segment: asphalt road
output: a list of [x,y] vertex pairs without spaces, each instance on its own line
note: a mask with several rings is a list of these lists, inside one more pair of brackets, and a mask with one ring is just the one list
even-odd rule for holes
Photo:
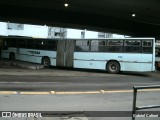
[[[36,75],[25,75],[26,70],[20,69],[18,69],[20,73],[19,75],[12,75],[12,70],[14,74],[14,69],[10,69],[6,68],[11,71],[6,75],[0,75],[0,90],[3,91],[87,91],[108,90],[132,90],[133,86],[157,85],[159,85],[160,83],[160,77],[155,76],[160,74],[159,72],[158,72],[153,75],[148,74],[150,73],[140,74],[127,73],[115,74],[111,74],[100,72],[86,72],[85,70],[85,74],[80,75],[80,73],[84,73],[84,71],[77,71],[79,72],[72,70],[63,70],[53,69],[46,69],[47,73],[49,73],[53,74],[52,72],[58,71],[61,76],[60,75],[56,76],[57,75],[50,76],[52,75],[45,76],[47,75],[40,75],[43,74],[44,70],[39,70]],[[69,74],[74,74],[74,76],[67,76],[62,74],[66,72],[64,71],[71,73]],[[36,72],[38,71],[28,71],[31,72]]]

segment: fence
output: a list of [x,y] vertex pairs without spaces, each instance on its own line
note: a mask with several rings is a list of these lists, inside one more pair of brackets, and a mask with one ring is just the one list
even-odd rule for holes
[[156,105],[142,106],[144,107],[138,106],[140,107],[136,106],[137,92],[138,90],[143,89],[155,89],[160,88],[160,85],[153,85],[151,86],[134,86],[133,89],[134,90],[133,93],[133,102],[132,115],[132,120],[135,120],[134,114],[135,114],[137,110],[149,109],[154,108],[160,108],[160,105]]

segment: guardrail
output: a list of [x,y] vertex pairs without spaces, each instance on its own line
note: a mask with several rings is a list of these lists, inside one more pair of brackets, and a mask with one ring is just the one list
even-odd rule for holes
[[135,120],[134,114],[135,114],[137,110],[147,109],[156,108],[160,108],[160,105],[156,105],[142,106],[143,107],[139,106],[140,107],[136,106],[137,92],[138,90],[143,89],[153,89],[160,88],[160,85],[152,85],[150,86],[134,86],[133,89],[134,90],[133,93],[133,102],[132,115],[132,120]]

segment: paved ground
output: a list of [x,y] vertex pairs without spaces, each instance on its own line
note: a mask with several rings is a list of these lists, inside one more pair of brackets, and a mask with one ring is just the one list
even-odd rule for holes
[[[105,71],[95,70],[91,70],[77,69],[69,70],[64,68],[60,69],[54,69],[54,67],[51,68],[53,69],[41,69],[37,70],[33,69],[29,69],[28,66],[26,69],[22,68],[22,70],[20,66],[12,66],[13,63],[10,61],[5,59],[4,61],[4,59],[0,59],[0,75],[26,75],[33,76],[31,75],[46,76],[116,76],[116,74],[112,75],[113,74],[104,74],[106,73]],[[160,72],[159,70],[157,75],[157,72],[138,73],[134,72],[135,73],[131,72],[122,72],[118,75],[122,76],[124,75],[141,76],[153,76],[160,77]],[[38,64],[29,63],[17,61],[14,62],[18,63],[22,64],[22,62],[24,66],[26,65],[33,66],[37,66]],[[7,64],[4,64],[5,63]]]
[[[52,90],[59,91],[70,91],[77,90],[77,91],[81,90],[85,91],[92,90],[96,89],[97,90],[101,90],[98,88],[108,87],[105,90],[117,90],[125,86],[125,90],[131,90],[131,86],[136,85],[142,85],[159,84],[160,72],[152,72],[140,74],[138,73],[123,73],[115,75],[106,73],[101,71],[97,71],[75,70],[53,69],[46,69],[36,70],[22,69],[5,66],[0,66],[0,88],[9,86],[11,89],[15,86],[21,86],[31,88],[35,87],[43,88],[47,88],[47,86],[54,86]],[[74,111],[78,112],[89,111],[131,111],[132,109],[133,95],[133,91],[119,92],[121,91],[114,92],[110,92],[100,91],[100,93],[84,94],[44,94],[39,95],[31,94],[33,95],[26,94],[26,95],[18,93],[13,95],[7,94],[0,94],[0,111]],[[130,117],[100,117],[99,113],[96,117],[91,116],[89,117],[84,114],[79,114],[74,117],[73,113],[70,118],[68,116],[58,117],[34,118],[0,118],[0,120],[131,120]],[[137,104],[139,106],[147,105],[160,104],[160,95],[159,89],[155,91],[144,91],[138,93]],[[136,120],[159,120],[159,118],[136,118]],[[160,109],[153,109],[157,111],[160,111]],[[116,113],[112,113],[116,115]],[[134,81],[131,80],[134,79]]]
[[44,91],[65,92],[69,92],[96,91],[100,92],[120,90],[132,90],[133,86],[137,86],[154,85],[160,84],[159,73],[150,73],[136,74],[134,73],[110,74],[103,72],[97,71],[91,72],[85,71],[67,70],[57,69],[53,69],[33,70],[13,68],[0,68],[0,90],[3,91]]
[[[132,93],[114,93],[110,94],[101,94],[73,95],[0,95],[1,102],[0,103],[0,111],[79,111],[77,112],[84,111],[131,111],[132,109],[132,102],[133,96],[132,98]],[[138,106],[149,105],[153,105],[159,104],[160,94],[159,92],[140,92],[138,95],[137,104]],[[105,117],[107,118],[99,118],[98,120],[116,120],[115,118],[111,118]],[[123,118],[118,117],[117,119],[124,120],[129,120],[131,119],[127,117]],[[100,114],[97,114],[95,118],[91,116],[92,120],[97,120],[97,116],[98,117],[100,117]],[[113,112],[113,116],[116,116],[116,113]],[[88,116],[84,115],[87,119],[88,119]],[[157,120],[160,118],[156,118],[153,120]],[[79,114],[78,116],[75,117],[79,117]]]

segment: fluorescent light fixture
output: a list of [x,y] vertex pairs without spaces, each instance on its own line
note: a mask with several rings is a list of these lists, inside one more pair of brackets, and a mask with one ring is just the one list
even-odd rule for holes
[[132,13],[132,17],[135,17],[137,15],[134,13]]
[[70,5],[67,3],[65,3],[64,6],[67,7]]

